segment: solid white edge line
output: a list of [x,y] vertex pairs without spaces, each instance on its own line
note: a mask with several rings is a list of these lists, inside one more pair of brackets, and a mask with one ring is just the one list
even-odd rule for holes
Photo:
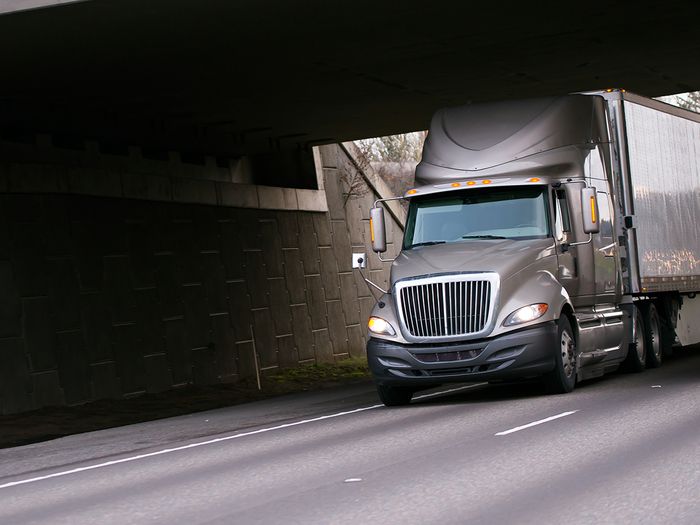
[[546,423],[558,419],[569,416],[578,412],[578,410],[574,410],[555,415],[547,418],[536,421],[504,431],[494,434],[496,436],[503,436],[507,435],[526,429]]
[[249,436],[297,426],[310,423],[353,414],[382,407],[382,404],[375,405],[318,417],[275,426],[213,439],[209,440],[138,455],[73,469],[27,479],[7,483],[0,485],[1,489],[67,475],[101,468],[118,464],[125,463],[156,456],[231,440]]
[[[0,489],[2,489],[82,472],[88,471],[166,454],[213,444],[297,426],[358,413],[383,407],[383,403],[356,409],[279,425],[275,426],[194,443],[177,447],[164,449],[157,451],[91,465],[22,480],[0,484]],[[481,386],[487,383],[480,383],[419,396],[413,399],[421,399]]]

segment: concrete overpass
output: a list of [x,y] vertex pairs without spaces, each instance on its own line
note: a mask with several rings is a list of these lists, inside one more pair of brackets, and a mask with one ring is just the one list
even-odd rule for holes
[[[365,1],[350,3],[229,0],[6,0],[0,4],[0,346],[0,413],[164,390],[178,385],[241,381],[280,368],[362,354],[366,318],[374,300],[365,283],[350,271],[350,253],[366,250],[368,207],[383,190],[380,181],[358,163],[351,146],[334,145],[342,140],[425,128],[434,108],[471,101],[560,93],[617,85],[652,96],[700,88],[699,47],[695,29],[698,8],[679,2],[665,2],[663,10],[607,4],[563,8],[560,4],[453,4],[407,0],[397,5]],[[388,268],[372,258],[369,271],[377,282],[387,282]],[[391,239],[398,239],[399,225],[393,221]]]
[[400,2],[357,1],[217,0],[85,0],[5,0],[0,18],[0,71],[0,127],[7,130],[26,129],[136,144],[144,147],[233,156],[261,149],[291,148],[425,128],[433,111],[439,107],[483,100],[554,94],[619,86],[650,97],[699,89],[697,22],[700,6],[675,0],[663,3],[459,2],[404,0]]

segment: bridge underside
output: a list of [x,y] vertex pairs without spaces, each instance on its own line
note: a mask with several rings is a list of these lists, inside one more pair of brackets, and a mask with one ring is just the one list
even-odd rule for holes
[[[483,100],[555,94],[615,86],[650,96],[700,89],[700,42],[697,38],[697,6],[671,1],[657,9],[629,8],[609,3],[577,4],[572,8],[559,3],[492,2],[359,1],[350,3],[320,1],[252,0],[231,2],[227,0],[90,0],[82,2],[58,2],[54,0],[9,0],[0,19],[0,47],[6,51],[0,59],[0,128],[4,134],[43,131],[70,141],[71,136],[202,154],[235,156],[260,151],[291,148],[425,128],[433,111],[439,107]],[[20,10],[50,4],[46,9]]]
[[[627,10],[600,3],[566,10],[506,2],[401,2],[277,0],[4,0],[0,2],[0,320],[0,414],[160,391],[179,386],[249,381],[283,368],[364,355],[365,323],[374,303],[373,292],[351,268],[351,253],[369,251],[368,211],[376,199],[390,194],[353,145],[331,142],[426,128],[434,109],[473,101],[554,94],[618,86],[651,96],[699,89],[697,12],[680,2],[665,2],[662,11]],[[388,286],[389,266],[371,257],[367,274],[381,286]],[[401,241],[400,213],[396,212],[388,233],[393,255]]]

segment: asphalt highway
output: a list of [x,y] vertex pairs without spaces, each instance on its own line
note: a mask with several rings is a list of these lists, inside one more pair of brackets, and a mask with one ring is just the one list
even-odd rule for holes
[[546,396],[538,385],[458,385],[426,393],[407,407],[388,409],[380,405],[371,384],[298,395],[190,415],[67,437],[52,441],[0,451],[0,524],[175,523],[353,524],[376,523],[524,523],[700,523],[700,351],[696,348],[666,363],[663,368],[630,375],[618,374],[579,385],[573,394]]

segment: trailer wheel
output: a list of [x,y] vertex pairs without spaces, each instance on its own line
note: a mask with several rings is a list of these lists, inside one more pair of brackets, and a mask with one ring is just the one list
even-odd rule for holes
[[377,391],[380,399],[385,406],[389,407],[406,405],[410,403],[414,390],[403,387],[399,387],[384,385],[377,385]]
[[646,362],[646,366],[650,368],[657,368],[661,366],[663,357],[663,347],[661,343],[661,324],[659,315],[657,309],[653,303],[644,303],[641,308],[644,320],[645,327],[644,334],[644,343],[647,349]]
[[635,323],[635,339],[629,345],[628,352],[623,364],[624,369],[629,372],[640,372],[645,370],[647,349],[645,337],[646,332],[644,318],[643,314],[639,305],[635,305],[634,310],[633,322]]
[[544,376],[544,382],[547,389],[550,393],[556,394],[569,393],[575,388],[577,370],[576,359],[576,340],[569,319],[563,314],[558,321],[558,346],[555,355],[555,369]]
[[663,356],[666,358],[673,356],[674,344],[676,340],[676,333],[673,319],[677,316],[679,306],[676,298],[663,298],[657,305],[657,312],[660,318],[660,337]]

